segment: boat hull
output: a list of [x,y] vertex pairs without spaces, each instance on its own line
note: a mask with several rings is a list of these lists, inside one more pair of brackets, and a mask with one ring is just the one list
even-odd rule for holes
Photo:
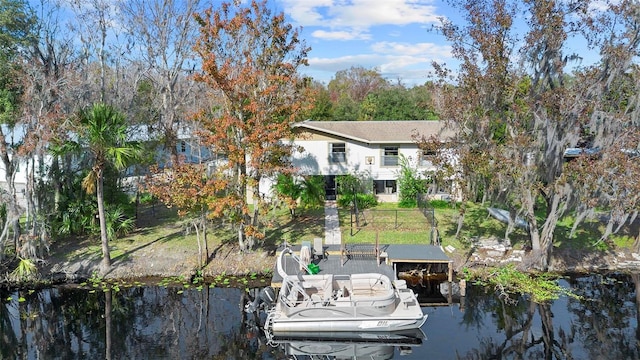
[[391,281],[388,276],[378,273],[289,275],[280,266],[283,256],[291,251],[285,249],[280,254],[278,264],[278,272],[283,278],[282,286],[279,291],[275,307],[270,310],[265,325],[265,330],[275,335],[283,333],[328,333],[351,332],[389,332],[419,329],[425,322],[427,317],[422,311],[414,292],[407,288],[405,281]]
[[383,318],[345,318],[333,319],[324,317],[320,318],[296,319],[274,319],[271,328],[274,334],[297,332],[297,333],[306,332],[316,333],[321,332],[360,332],[364,331],[371,332],[389,332],[410,330],[420,328],[426,321],[428,315],[423,315],[418,318],[400,318],[396,319],[386,316]]

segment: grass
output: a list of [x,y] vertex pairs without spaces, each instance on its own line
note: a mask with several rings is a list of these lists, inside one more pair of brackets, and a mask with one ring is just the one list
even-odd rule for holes
[[386,244],[400,243],[409,244],[420,244],[431,243],[432,231],[427,219],[418,209],[404,209],[398,208],[396,204],[392,204],[384,203],[372,209],[363,210],[357,224],[355,218],[348,209],[338,209],[339,217],[342,233],[342,238],[345,243],[375,243],[377,238],[380,244]]
[[[442,242],[445,246],[449,244],[455,247],[469,247],[473,239],[480,238],[492,238],[503,239],[505,235],[506,225],[490,216],[486,208],[475,204],[465,204],[464,222],[458,237],[456,237],[461,210],[458,204],[453,204],[447,208],[441,208],[435,209],[435,215]],[[525,230],[516,228],[509,236],[512,246],[517,247],[522,246],[528,242],[528,234]]]
[[[348,243],[374,243],[377,235],[381,244],[404,243],[410,244],[423,243],[430,243],[430,224],[423,214],[416,209],[402,209],[391,203],[383,203],[374,208],[368,214],[365,210],[364,220],[358,228],[354,222],[352,227],[352,218],[348,209],[340,209],[339,213],[343,242]],[[458,237],[456,237],[461,210],[460,205],[453,203],[448,205],[436,204],[435,213],[436,222],[442,245],[450,245],[459,249],[469,248],[474,238],[490,238],[503,239],[505,235],[506,225],[489,215],[486,207],[471,203],[465,204],[464,222]],[[554,247],[566,249],[580,249],[603,250],[610,245],[599,240],[606,224],[595,220],[583,222],[576,230],[573,236],[569,236],[575,219],[570,216],[565,216],[559,222],[554,234]],[[610,242],[621,248],[630,248],[634,242],[633,234],[637,234],[639,230],[628,227],[618,234],[610,236]],[[526,230],[515,228],[509,237],[512,246],[517,249],[529,245],[529,235]],[[537,223],[542,224],[544,219],[540,216]]]
[[[348,209],[339,208],[339,219],[344,243],[375,243],[377,237],[380,244],[431,244],[432,231],[430,221],[417,209],[403,209],[392,203],[382,203],[369,211],[364,211],[358,228]],[[196,235],[194,230],[185,233],[186,223],[171,209],[156,209],[153,215],[144,220],[139,228],[127,236],[111,242],[112,246],[112,258],[126,259],[131,252],[155,242],[162,242],[164,248],[170,251],[180,251],[187,248],[192,249],[196,243]],[[459,238],[456,234],[460,210],[459,204],[439,205],[435,210],[435,218],[442,245],[450,245],[458,249],[469,249],[473,238],[504,238],[506,225],[490,216],[486,208],[475,204],[466,204],[464,222]],[[287,209],[278,209],[262,215],[268,225],[264,230],[265,237],[263,243],[265,249],[273,249],[285,241],[291,244],[300,244],[303,240],[311,241],[316,237],[324,237],[324,209],[320,208],[300,209],[296,217],[292,218]],[[554,246],[567,249],[595,249],[594,244],[603,248],[610,245],[598,241],[604,225],[596,221],[585,222],[578,228],[573,237],[569,237],[574,219],[567,215],[559,223],[555,233]],[[210,249],[228,244],[236,245],[238,235],[226,225],[221,224],[210,228],[208,235]],[[515,229],[509,236],[513,248],[520,248],[529,244],[529,234],[521,229]],[[616,246],[629,248],[634,243],[634,229],[610,237]],[[99,256],[101,251],[99,242],[94,241],[85,251],[82,256],[89,254]]]
[[312,240],[316,237],[324,237],[325,227],[324,207],[312,208],[299,210],[296,217],[292,218],[288,210],[282,209],[273,212],[268,215],[267,220],[270,225],[266,232],[265,241],[265,245],[270,246],[276,246],[286,240],[290,244],[299,244],[305,240]]

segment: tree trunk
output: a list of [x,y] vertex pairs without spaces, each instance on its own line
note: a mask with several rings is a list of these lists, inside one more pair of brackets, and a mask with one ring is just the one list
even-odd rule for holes
[[245,237],[244,230],[244,225],[245,224],[241,223],[238,229],[238,238],[240,250],[244,252],[245,251],[246,251]]
[[196,231],[196,239],[198,247],[198,265],[200,269],[203,267],[202,254],[202,248],[200,240],[200,229],[199,227],[200,219],[199,219],[195,221],[194,220],[193,225]]
[[540,246],[539,251],[539,265],[541,270],[545,271],[548,269],[553,248],[553,236],[561,212],[560,203],[563,195],[555,191],[551,198],[551,201],[547,201],[548,204],[547,209],[547,216],[540,233],[539,242]]
[[13,230],[12,234],[13,236],[12,238],[16,252],[19,248],[19,244],[21,232],[20,218],[21,212],[17,202],[17,193],[15,185],[15,166],[13,160],[12,160],[9,166],[7,164],[5,168],[12,170],[6,172],[6,180],[8,188],[8,195],[9,199],[7,206],[8,213],[12,219],[11,226]]
[[[253,231],[257,231],[259,227],[259,219],[260,203],[259,182],[259,178],[254,180],[255,184],[253,187],[253,192],[252,196],[253,204],[253,214],[251,218],[251,224],[253,228]],[[251,236],[250,239],[250,243],[249,245],[251,251],[255,248],[255,236]]]
[[112,344],[112,299],[112,293],[111,289],[106,288],[104,292],[105,296],[105,312],[104,316],[105,322],[105,360],[111,360]]
[[208,241],[207,232],[207,224],[206,215],[204,215],[203,218],[203,234],[205,250],[205,265],[208,263],[209,259]]
[[100,226],[101,244],[102,248],[103,258],[101,264],[101,271],[103,275],[109,270],[111,266],[111,262],[109,246],[107,234],[106,219],[104,204],[103,174],[103,169],[97,169],[97,186],[96,191],[98,206],[98,214]]
[[458,220],[456,233],[454,237],[459,238],[460,233],[462,229],[463,224],[466,210],[465,211],[465,206],[466,205],[462,204],[460,209],[459,214]]
[[554,348],[557,343],[554,336],[553,318],[553,314],[550,308],[550,304],[539,304],[538,308],[540,315],[542,326],[541,336],[543,345],[543,359],[548,359],[550,360],[554,358]]
[[4,260],[4,252],[7,234],[11,219],[11,216],[8,214],[4,225],[0,234],[0,261]]

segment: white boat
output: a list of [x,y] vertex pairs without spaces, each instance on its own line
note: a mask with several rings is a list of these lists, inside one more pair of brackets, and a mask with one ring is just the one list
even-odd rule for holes
[[288,247],[279,254],[277,269],[283,279],[282,286],[277,297],[275,306],[269,311],[264,329],[274,334],[296,332],[389,332],[407,330],[420,328],[425,322],[427,317],[423,312],[413,291],[407,288],[405,282],[401,280],[392,282],[386,275],[377,273],[367,273],[347,275],[320,274],[314,275],[288,275],[282,268],[283,255],[290,253],[296,258]]

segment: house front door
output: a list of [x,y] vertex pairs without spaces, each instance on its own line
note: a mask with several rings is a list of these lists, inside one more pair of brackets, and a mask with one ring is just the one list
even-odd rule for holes
[[334,175],[326,175],[324,176],[325,184],[325,199],[328,200],[336,200],[337,198],[336,181],[336,176]]

